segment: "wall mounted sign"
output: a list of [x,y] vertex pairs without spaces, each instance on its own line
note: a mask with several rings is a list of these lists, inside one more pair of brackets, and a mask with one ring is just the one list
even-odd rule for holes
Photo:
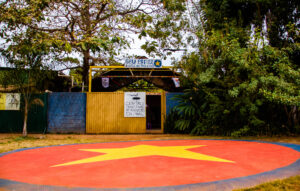
[[146,102],[145,104],[146,98],[146,93],[144,92],[125,92],[124,95],[124,117],[145,117],[146,115]]
[[126,59],[125,62],[125,68],[161,68],[162,66],[162,61],[159,59]]
[[1,93],[0,96],[0,110],[19,110],[20,108],[20,94],[18,93]]

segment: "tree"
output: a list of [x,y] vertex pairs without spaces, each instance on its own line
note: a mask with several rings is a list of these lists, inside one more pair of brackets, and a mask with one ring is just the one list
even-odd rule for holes
[[[108,0],[97,0],[93,1],[87,0],[63,0],[59,1],[39,0],[34,1],[18,0],[7,0],[1,4],[1,22],[4,27],[2,31],[2,38],[6,38],[6,32],[16,28],[16,26],[28,28],[32,30],[39,31],[45,35],[40,40],[56,48],[61,53],[57,60],[63,62],[70,62],[77,63],[78,67],[82,67],[82,72],[83,80],[87,85],[89,67],[98,64],[107,65],[117,63],[115,58],[119,53],[120,49],[126,47],[130,46],[130,38],[127,34],[140,34],[140,37],[147,36],[157,24],[167,16],[170,21],[169,12],[176,16],[175,11],[182,7],[183,0],[178,1],[170,0],[132,0],[128,1]],[[74,54],[83,58],[80,62],[74,55]]]
[[14,91],[21,93],[24,99],[24,113],[23,132],[23,136],[27,136],[27,125],[28,113],[30,109],[33,104],[44,106],[43,100],[36,98],[32,97],[32,94],[39,92],[43,85],[43,80],[48,76],[47,69],[42,61],[45,56],[49,53],[49,48],[44,44],[39,44],[34,41],[36,33],[28,30],[25,34],[18,36],[14,36],[14,42],[6,49],[0,49],[0,54],[12,69],[1,72],[0,77],[0,85],[6,87],[10,85],[14,87]]
[[[245,135],[292,133],[299,133],[300,71],[298,62],[299,56],[299,23],[296,18],[299,13],[296,3],[289,1],[282,2],[276,1],[237,1],[225,0],[223,1],[190,1],[197,5],[192,8],[191,15],[193,19],[201,21],[192,30],[196,39],[194,45],[197,49],[185,57],[179,65],[183,69],[185,85],[190,88],[183,96],[179,96],[182,103],[178,107],[180,116],[176,119],[175,126],[181,130],[189,129],[189,132],[197,134],[216,134],[240,136]],[[268,26],[268,16],[271,12],[277,20],[277,25]],[[282,19],[276,16],[286,14]]]
[[[210,36],[206,36],[206,41],[202,45],[197,52],[189,55],[183,60],[181,66],[186,74],[186,81],[190,89],[184,96],[181,96],[182,103],[179,107],[181,113],[183,113],[181,120],[178,120],[177,126],[180,130],[188,128],[196,134],[205,134],[216,133],[226,135],[233,135],[279,133],[283,133],[282,130],[287,130],[291,133],[295,132],[300,123],[297,119],[299,115],[300,91],[299,87],[300,71],[293,63],[286,53],[270,46],[266,46],[259,50],[256,46],[251,46],[243,48],[237,39],[233,39],[229,34],[224,35],[220,32],[212,32]],[[296,109],[295,113],[292,114],[293,118],[289,119],[290,115],[283,118],[284,112],[288,107],[290,111]],[[282,125],[287,127],[281,130]],[[273,128],[272,132],[269,131]]]
[[216,30],[224,30],[228,32],[231,30],[235,30],[235,32],[231,31],[231,35],[235,35],[244,47],[250,37],[249,33],[251,33],[251,27],[254,28],[262,34],[260,35],[266,37],[271,46],[276,47],[282,47],[287,44],[296,42],[297,34],[295,31],[291,31],[289,25],[293,24],[299,30],[300,25],[299,20],[300,13],[299,10],[299,4],[297,1],[289,0],[284,1],[276,0],[264,0],[260,1],[242,0],[215,0],[209,1],[206,0],[202,1],[197,1],[200,5],[205,15],[206,21],[205,27],[208,31],[213,29]]

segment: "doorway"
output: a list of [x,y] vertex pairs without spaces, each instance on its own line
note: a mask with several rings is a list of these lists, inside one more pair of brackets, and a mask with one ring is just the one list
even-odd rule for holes
[[161,96],[160,94],[156,94],[152,95],[146,95],[146,129],[147,131],[156,130],[161,130]]

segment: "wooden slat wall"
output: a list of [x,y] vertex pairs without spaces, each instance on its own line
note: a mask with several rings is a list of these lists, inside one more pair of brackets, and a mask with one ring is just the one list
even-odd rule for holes
[[87,93],[87,102],[86,109],[87,107],[86,122],[86,133],[146,133],[146,118],[124,118],[124,92],[98,92],[96,93]]

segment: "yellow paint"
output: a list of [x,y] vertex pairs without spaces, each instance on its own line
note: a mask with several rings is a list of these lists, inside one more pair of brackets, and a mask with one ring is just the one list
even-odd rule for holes
[[5,110],[6,102],[6,94],[2,93],[0,93],[0,110]]
[[78,164],[91,163],[112,160],[123,159],[140,157],[155,156],[173,157],[178,158],[209,161],[220,162],[224,162],[233,163],[235,162],[231,161],[211,156],[202,154],[188,150],[186,149],[190,149],[205,146],[205,145],[180,146],[164,146],[142,145],[138,145],[125,148],[100,149],[79,149],[85,151],[102,153],[106,153],[101,155],[93,157],[83,159],[69,162],[52,166],[53,167],[73,165]]
[[124,92],[96,92],[94,93],[87,93],[86,118],[86,133],[146,133],[146,118],[124,118]]
[[91,92],[92,84],[92,69],[90,66],[89,71],[89,85],[88,89],[89,87],[88,92]]

